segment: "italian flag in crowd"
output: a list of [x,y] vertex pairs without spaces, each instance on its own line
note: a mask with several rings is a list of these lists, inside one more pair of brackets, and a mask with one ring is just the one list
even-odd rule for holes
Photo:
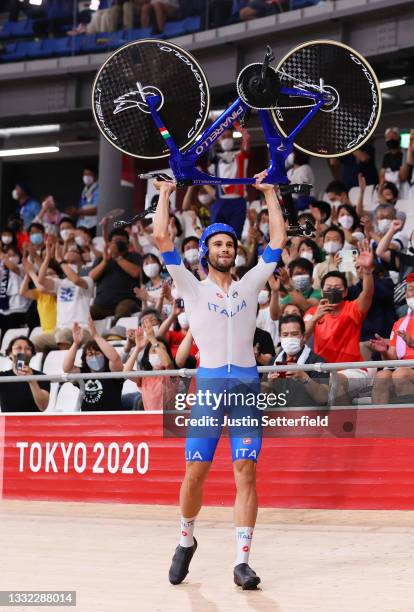
[[171,137],[168,131],[165,127],[161,127],[163,128],[159,128],[160,133],[163,138],[166,139],[170,138]]

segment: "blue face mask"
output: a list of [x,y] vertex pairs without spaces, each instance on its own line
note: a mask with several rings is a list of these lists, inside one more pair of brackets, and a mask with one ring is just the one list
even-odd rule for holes
[[86,360],[87,365],[91,371],[99,371],[103,370],[105,364],[105,360],[104,356],[94,356],[90,357],[87,357]]
[[30,234],[30,242],[34,245],[39,245],[43,244],[43,234],[40,233]]

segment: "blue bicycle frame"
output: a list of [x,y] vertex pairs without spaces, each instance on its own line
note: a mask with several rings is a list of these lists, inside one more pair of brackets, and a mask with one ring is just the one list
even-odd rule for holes
[[[191,145],[189,149],[183,152],[179,150],[156,109],[162,100],[158,95],[146,97],[146,102],[150,109],[152,118],[158,129],[164,133],[164,139],[170,151],[169,164],[177,183],[185,185],[198,185],[209,184],[213,185],[246,184],[255,184],[255,178],[234,178],[234,179],[215,177],[196,168],[197,159],[202,155],[214,144],[224,131],[230,128],[235,122],[240,121],[250,108],[244,101],[239,98],[220,115],[197,139],[195,143]],[[297,97],[312,98],[315,102],[309,111],[288,136],[284,137],[278,132],[273,123],[268,110],[259,110],[259,115],[266,142],[269,148],[270,160],[266,182],[280,185],[289,183],[285,168],[285,160],[292,151],[294,138],[308,123],[326,101],[321,93],[282,87],[280,93]]]

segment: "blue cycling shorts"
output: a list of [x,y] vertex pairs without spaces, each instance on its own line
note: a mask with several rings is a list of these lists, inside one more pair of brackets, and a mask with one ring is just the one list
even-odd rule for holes
[[256,396],[259,391],[259,379],[256,367],[242,367],[231,365],[230,373],[227,366],[216,368],[199,368],[197,375],[197,402],[192,408],[187,433],[185,452],[186,461],[212,461],[219,440],[224,426],[228,427],[232,453],[232,460],[248,459],[256,462],[261,449],[262,437],[262,427],[261,423],[262,411],[257,408]]

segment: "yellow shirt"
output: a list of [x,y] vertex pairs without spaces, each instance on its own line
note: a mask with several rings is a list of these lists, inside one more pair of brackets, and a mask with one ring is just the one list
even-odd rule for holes
[[54,295],[34,289],[35,299],[37,302],[37,308],[41,325],[43,332],[48,333],[53,332],[56,327],[56,318],[57,314],[56,301],[56,295]]

